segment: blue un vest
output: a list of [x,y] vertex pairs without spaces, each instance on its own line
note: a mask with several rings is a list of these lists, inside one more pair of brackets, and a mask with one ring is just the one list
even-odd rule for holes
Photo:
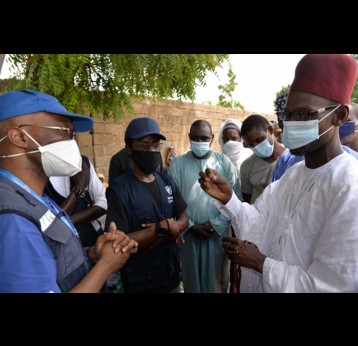
[[[143,223],[155,223],[165,219],[174,217],[174,212],[173,205],[177,187],[172,177],[165,173],[159,172],[154,173],[158,182],[161,195],[161,212],[151,194],[133,174],[130,169],[112,182],[109,189],[113,189],[127,214],[129,223],[129,228],[128,233],[140,230]],[[132,255],[121,270],[121,277],[125,292],[138,292],[152,290],[161,287],[169,286],[179,280],[180,265],[179,260],[179,249],[175,240],[165,240],[152,248]]]
[[57,264],[57,282],[62,292],[66,292],[78,284],[88,272],[90,268],[89,262],[84,255],[80,241],[66,225],[57,215],[46,229],[42,229],[41,220],[46,213],[54,213],[42,203],[29,193],[13,182],[0,177],[0,213],[14,213],[26,218],[37,226],[40,232],[51,249]]

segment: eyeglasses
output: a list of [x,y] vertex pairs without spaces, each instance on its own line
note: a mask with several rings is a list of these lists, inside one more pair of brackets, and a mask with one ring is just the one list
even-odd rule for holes
[[151,149],[155,151],[159,151],[162,149],[163,145],[163,143],[159,142],[152,143],[146,142],[138,142],[134,144],[133,143],[133,148],[138,151],[147,151],[151,150]]
[[306,111],[296,111],[292,112],[285,110],[284,110],[277,112],[277,114],[280,120],[286,121],[291,119],[297,121],[305,121],[310,120],[313,115],[319,114],[327,110],[335,108],[341,106],[340,104],[336,104],[334,105],[333,105],[322,108],[316,110]]
[[74,137],[74,133],[73,128],[62,127],[54,126],[47,126],[35,125],[29,124],[25,124],[23,125],[19,125],[18,127],[28,126],[35,127],[44,128],[48,129],[59,130],[67,132],[69,139],[73,139]]

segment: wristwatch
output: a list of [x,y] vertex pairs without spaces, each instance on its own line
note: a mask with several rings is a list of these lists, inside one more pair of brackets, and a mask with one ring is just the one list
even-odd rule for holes
[[73,188],[72,190],[75,194],[77,198],[77,199],[81,199],[85,197],[86,195],[86,190],[82,188]]
[[155,226],[155,230],[158,237],[165,237],[167,233],[166,229],[162,227],[160,222],[157,222]]

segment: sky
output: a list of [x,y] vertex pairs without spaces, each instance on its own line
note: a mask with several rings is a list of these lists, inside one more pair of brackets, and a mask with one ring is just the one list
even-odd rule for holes
[[[231,54],[230,59],[233,71],[236,75],[235,82],[238,84],[233,95],[234,99],[242,104],[246,110],[266,114],[274,114],[274,109],[273,103],[276,97],[276,93],[284,86],[290,84],[293,80],[295,68],[298,62],[305,54]],[[196,96],[195,103],[206,103],[210,101],[212,104],[216,104],[221,93],[217,86],[226,84],[229,80],[227,76],[229,67],[226,63],[222,68],[217,69],[218,78],[212,73],[208,73],[206,80],[206,87],[198,87],[196,90]],[[8,65],[5,60],[0,76],[0,79],[8,78],[10,74]]]
[[[295,67],[299,61],[305,54],[231,54],[230,58],[232,69],[236,76],[235,81],[237,85],[232,97],[244,106],[246,110],[258,113],[271,114],[275,113],[273,103],[276,97],[276,93],[281,90],[282,87],[292,83],[294,76]],[[203,103],[210,101],[214,104],[216,104],[221,93],[217,86],[225,84],[230,80],[227,76],[229,66],[224,64],[223,68],[217,70],[219,77],[218,79],[213,73],[208,74],[206,81],[206,87],[199,87],[196,91],[196,103]]]

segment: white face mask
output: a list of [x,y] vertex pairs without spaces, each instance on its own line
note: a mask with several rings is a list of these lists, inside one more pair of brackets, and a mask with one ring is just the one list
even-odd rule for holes
[[25,130],[21,130],[38,146],[38,150],[23,153],[1,156],[1,158],[14,157],[34,153],[40,152],[42,164],[45,173],[48,177],[55,176],[72,176],[78,173],[82,170],[82,158],[77,144],[75,139],[56,142],[48,145],[42,146],[28,134]]
[[240,142],[230,140],[223,144],[222,149],[225,154],[232,160],[230,161],[236,162],[239,157],[240,153],[241,152],[243,148],[243,144]]

